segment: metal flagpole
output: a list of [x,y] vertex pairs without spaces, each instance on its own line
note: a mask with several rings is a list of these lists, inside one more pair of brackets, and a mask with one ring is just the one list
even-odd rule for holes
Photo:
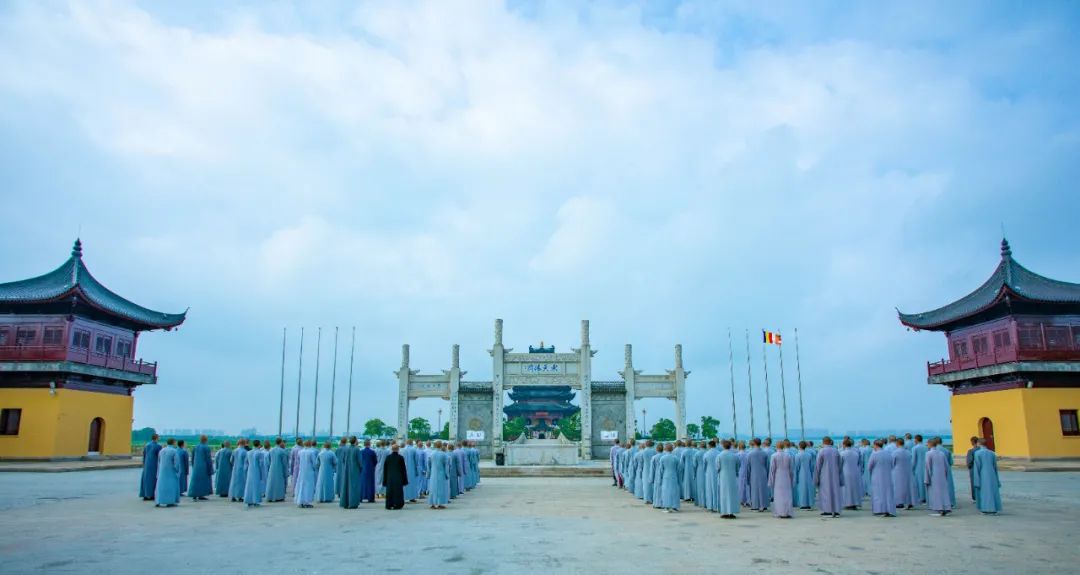
[[321,344],[321,327],[319,327],[317,333],[317,343],[316,364],[314,390],[313,414],[312,433],[312,440],[316,439],[317,406],[318,396],[318,390]]
[[768,380],[767,363],[767,351],[766,344],[764,340],[764,329],[763,332],[763,367],[766,392],[767,429],[768,433],[767,437],[772,438],[771,415],[771,404]]
[[333,364],[332,378],[331,401],[330,416],[329,439],[333,440],[334,418],[334,414],[335,408],[334,403],[335,399],[336,379],[336,369],[338,349],[338,334],[339,328],[335,325]]
[[347,410],[346,431],[346,435],[351,435],[351,400],[352,394],[353,372],[355,345],[355,325],[352,328],[352,340],[350,356],[350,362],[349,385]]
[[284,396],[285,374],[286,348],[287,327],[283,329],[282,355],[281,374],[280,396],[279,401],[279,421],[278,436],[280,437],[283,432],[283,404]]
[[747,369],[749,394],[750,412],[751,438],[755,438],[755,424],[752,387],[751,362],[749,336],[749,332],[747,327],[746,332]]
[[731,328],[728,329],[729,349],[729,364],[731,387],[732,411],[733,438],[737,438],[737,425],[736,412],[735,389],[734,369],[733,358],[733,347],[732,343]]
[[786,394],[782,345],[782,335],[778,332],[779,341],[778,345],[778,349],[780,365],[780,372],[782,395],[783,421],[784,426],[782,435],[785,439],[788,435],[788,427],[786,398]]
[[801,368],[799,352],[799,343],[798,330],[796,327],[794,331],[795,335],[796,348],[797,370],[797,374],[799,390],[800,431],[801,440],[805,440],[805,432],[803,412],[802,386],[801,375]]
[[296,417],[296,422],[294,430],[294,437],[299,438],[300,405],[301,395],[302,371],[303,354],[304,332],[304,327],[301,327],[298,369],[297,392]]

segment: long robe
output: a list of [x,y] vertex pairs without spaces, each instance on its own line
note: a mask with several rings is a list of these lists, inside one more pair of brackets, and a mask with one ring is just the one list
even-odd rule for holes
[[855,448],[846,448],[840,451],[841,471],[843,477],[842,498],[843,507],[861,507],[864,496],[864,489],[862,479],[862,456]]
[[360,485],[360,495],[361,501],[372,502],[376,501],[375,471],[377,464],[378,457],[374,449],[366,447],[359,451],[359,461],[361,466]]
[[872,446],[864,446],[859,448],[859,450],[862,462],[864,495],[869,496],[870,494],[870,480],[868,463],[873,451]]
[[869,460],[868,467],[870,474],[872,513],[877,514],[884,514],[895,515],[896,509],[892,479],[893,459],[890,453],[882,449],[876,449],[872,454]]
[[696,469],[694,457],[695,448],[685,448],[680,455],[682,470],[682,476],[681,495],[684,500],[690,500],[694,498],[694,493],[696,481]]
[[229,486],[230,501],[239,501],[243,499],[246,484],[246,480],[249,449],[239,447],[233,451],[231,456],[232,460],[232,473]]
[[333,502],[336,494],[337,478],[340,474],[337,471],[338,464],[336,455],[332,450],[325,448],[320,451],[316,460],[317,471],[316,492],[316,498],[318,502],[323,503]]
[[407,465],[404,457],[400,453],[390,452],[384,462],[381,483],[386,489],[385,505],[386,509],[402,509],[405,505],[405,487],[409,484]]
[[738,481],[739,497],[741,505],[749,506],[751,501],[750,492],[749,465],[748,464],[748,452],[744,449],[736,451],[740,461]]
[[179,505],[180,491],[180,480],[182,469],[180,454],[181,450],[171,446],[165,446],[158,454],[158,465],[156,481],[155,505]]
[[652,461],[657,453],[655,449],[646,448],[644,451],[642,462],[642,500],[646,503],[651,503],[653,498],[653,465]]
[[334,451],[335,457],[338,464],[338,469],[335,475],[335,494],[339,496],[341,495],[342,483],[344,476],[342,470],[346,461],[345,454],[350,444],[346,443],[344,444],[340,444]]
[[186,448],[177,447],[176,449],[180,464],[180,475],[179,479],[181,496],[188,491],[188,479],[190,471],[190,454]]
[[455,498],[459,495],[457,478],[459,474],[457,454],[455,450],[449,450],[447,454],[450,460],[449,482],[450,486],[449,490],[451,499]]
[[895,502],[897,506],[902,506],[906,507],[914,504],[912,497],[912,486],[911,484],[913,480],[911,454],[907,449],[894,449],[892,453],[893,461],[893,465],[892,476]]
[[934,448],[940,451],[945,455],[947,463],[946,470],[947,473],[948,487],[951,507],[955,509],[956,507],[955,480],[954,482],[953,467],[954,461],[952,451],[946,450],[943,446],[939,445]]
[[794,507],[793,502],[793,490],[794,474],[790,455],[784,451],[778,451],[770,457],[769,478],[768,483],[773,495],[773,512],[776,517],[792,517]]
[[644,477],[646,454],[649,450],[643,448],[634,455],[634,496],[639,499],[644,499],[644,494],[645,486]]
[[703,463],[702,467],[704,475],[704,497],[703,506],[707,509],[714,512],[719,510],[718,501],[719,490],[718,483],[718,476],[717,459],[721,451],[714,447],[708,450],[704,455],[702,459]]
[[428,448],[419,448],[417,451],[417,494],[418,498],[426,495],[427,491],[427,467],[430,454]]
[[404,496],[405,500],[410,501],[417,499],[419,483],[417,480],[417,471],[418,467],[417,460],[417,451],[413,446],[407,445],[400,453],[405,463],[407,478],[408,481],[404,487]]
[[968,470],[970,491],[973,503],[977,498],[977,490],[974,477],[974,455],[978,448],[977,446],[973,446],[966,452],[966,465]]
[[446,452],[439,450],[434,450],[431,456],[430,464],[428,467],[428,482],[429,490],[428,503],[433,506],[440,505],[445,505],[449,503],[449,484],[450,462],[449,457]]
[[299,468],[296,485],[294,491],[294,501],[298,506],[305,505],[309,505],[314,504],[317,479],[317,452],[312,448],[305,448],[300,451],[298,462]]
[[659,470],[660,492],[659,508],[678,510],[680,505],[684,472],[679,456],[673,453],[667,453],[660,459]]
[[808,509],[814,507],[815,493],[815,483],[814,472],[815,462],[810,452],[805,449],[801,449],[795,457],[794,466],[795,482],[793,500],[794,504],[799,508]]
[[215,491],[219,497],[228,497],[232,472],[232,454],[233,450],[230,448],[223,448],[218,450],[214,457],[215,461]]
[[947,459],[944,453],[935,449],[926,451],[922,482],[930,511],[945,512],[951,511],[952,507],[949,492],[947,468]]
[[[268,502],[285,501],[289,477],[289,469],[290,463],[289,454],[282,447],[276,446],[268,452],[269,469],[266,490],[266,498]],[[301,457],[307,448],[298,451]],[[294,500],[296,493],[296,482],[294,488]],[[305,470],[301,464],[300,471]]]
[[816,471],[815,482],[818,489],[818,504],[822,513],[840,514],[842,506],[842,500],[840,490],[844,483],[844,479],[840,469],[840,456],[837,450],[830,445],[826,445],[819,451],[815,467]]
[[162,445],[155,441],[151,441],[144,446],[143,453],[143,465],[140,484],[139,496],[144,499],[151,499],[155,498],[156,486],[159,464],[159,454],[162,449]]
[[981,447],[974,454],[973,481],[977,491],[976,500],[976,506],[982,513],[996,513],[1002,511],[1002,505],[1000,495],[1000,482],[996,460],[996,455],[993,451]]
[[260,505],[265,492],[265,488],[268,471],[268,466],[266,462],[267,456],[266,452],[260,448],[256,448],[247,453],[247,469],[246,480],[244,490],[244,502],[248,505]]
[[738,453],[730,448],[720,452],[716,458],[717,464],[717,486],[718,490],[717,499],[717,510],[723,515],[734,515],[740,513],[741,507],[739,480],[742,463]]
[[771,496],[768,483],[769,469],[769,456],[767,452],[760,448],[755,447],[748,452],[747,459],[750,505],[753,510],[768,510]]
[[303,447],[299,445],[295,445],[288,451],[288,474],[291,478],[294,491],[295,489],[299,471],[299,457],[300,453],[303,449]]
[[[340,486],[339,497],[339,506],[348,509],[357,509],[362,501],[362,466],[359,447],[351,444],[339,449],[335,457],[340,459],[337,463],[337,482]],[[374,498],[373,488],[371,494]]]
[[927,489],[924,481],[925,473],[925,465],[928,449],[923,443],[920,442],[913,445],[911,449],[913,472],[913,494],[914,504],[918,505],[927,502]]
[[193,459],[193,463],[188,494],[193,498],[206,496],[212,494],[213,466],[213,462],[209,445],[201,443],[194,448]]
[[618,467],[618,456],[622,448],[616,444],[611,447],[609,454],[609,458],[613,482],[613,486],[619,486],[621,482],[620,481]]
[[694,456],[695,472],[694,500],[697,507],[705,507],[705,468],[704,459],[705,451],[699,448],[695,450]]
[[654,508],[661,508],[661,496],[662,486],[660,480],[660,463],[666,454],[663,450],[658,450],[651,460],[652,470],[652,503]]
[[464,478],[467,473],[467,458],[464,449],[458,449],[456,451],[458,462],[458,491],[460,495],[466,491]]
[[374,470],[375,476],[376,490],[378,494],[385,494],[385,488],[382,484],[383,471],[383,467],[385,459],[390,450],[386,448],[379,448],[374,450],[377,458],[376,465]]

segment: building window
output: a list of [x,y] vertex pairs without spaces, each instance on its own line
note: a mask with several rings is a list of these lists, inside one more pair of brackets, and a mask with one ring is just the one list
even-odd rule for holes
[[18,435],[21,417],[21,408],[5,408],[0,411],[0,435]]
[[1060,410],[1060,418],[1063,436],[1080,436],[1080,425],[1078,425],[1078,411],[1074,409],[1072,410]]
[[62,327],[45,327],[43,330],[43,345],[60,345],[62,341],[63,329]]
[[0,346],[8,345],[9,333],[9,328],[5,327],[0,327]]
[[973,350],[976,355],[984,355],[989,354],[988,340],[986,336],[980,336],[972,338],[972,346]]
[[132,344],[130,341],[122,340],[118,340],[116,346],[116,355],[123,358],[131,358],[131,350]]
[[31,345],[36,339],[36,335],[37,331],[36,328],[30,327],[18,327],[16,333],[16,345]]
[[104,336],[99,335],[96,339],[95,344],[95,353],[106,355],[109,355],[112,351],[112,337]]
[[1046,325],[1045,329],[1047,350],[1069,350],[1070,331],[1068,326],[1054,326]]
[[1017,325],[1018,343],[1020,348],[1037,350],[1043,348],[1041,324],[1021,324]]
[[1002,330],[993,333],[994,347],[995,349],[999,349],[1011,347],[1011,334],[1006,330]]
[[[1073,349],[1080,350],[1080,326],[1072,326],[1072,331]],[[1,340],[0,344],[2,344]]]
[[967,357],[968,353],[968,346],[966,341],[955,341],[954,346],[955,356],[959,358]]
[[90,345],[90,332],[82,330],[74,330],[72,338],[72,347],[79,349],[88,349]]

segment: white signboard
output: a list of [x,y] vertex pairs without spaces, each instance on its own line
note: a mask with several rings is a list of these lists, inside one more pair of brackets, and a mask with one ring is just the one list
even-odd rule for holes
[[485,432],[481,430],[481,431],[466,430],[466,439],[470,441],[480,441],[484,440],[485,436]]
[[601,430],[601,440],[607,441],[610,440],[618,440],[618,431],[605,431]]

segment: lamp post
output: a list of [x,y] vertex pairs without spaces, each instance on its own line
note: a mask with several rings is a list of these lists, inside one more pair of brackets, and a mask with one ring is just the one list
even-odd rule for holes
[[645,408],[643,408],[642,411],[642,435],[643,437],[647,436],[647,434],[646,413],[647,413]]
[[437,410],[438,416],[438,421],[436,431],[437,433],[441,434],[442,429],[441,418],[442,410],[441,408]]

